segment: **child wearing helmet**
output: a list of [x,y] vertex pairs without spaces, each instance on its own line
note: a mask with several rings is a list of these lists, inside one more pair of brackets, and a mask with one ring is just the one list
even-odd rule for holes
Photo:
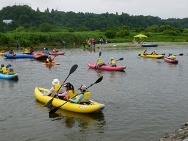
[[168,58],[173,60],[177,58],[171,53],[169,53]]
[[10,66],[7,70],[7,74],[10,75],[16,74],[15,73],[14,69]]
[[150,54],[153,55],[157,55],[156,50],[155,50]]
[[[77,103],[89,103],[90,92],[85,91],[87,90],[87,87],[85,85],[81,85],[80,89],[79,87],[80,92],[79,92],[77,97],[75,99],[73,98],[69,99],[70,102]],[[86,93],[89,93],[89,96],[86,97],[86,95],[85,97]]]
[[105,64],[100,57],[98,57],[97,62],[97,67],[101,67],[101,66],[105,65]]
[[116,67],[116,62],[112,56],[110,59],[109,65],[113,67]]

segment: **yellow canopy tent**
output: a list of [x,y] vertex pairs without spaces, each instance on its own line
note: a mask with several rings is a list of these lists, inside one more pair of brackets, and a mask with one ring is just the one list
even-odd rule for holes
[[147,36],[142,34],[137,34],[139,35],[135,35],[134,38],[147,38]]

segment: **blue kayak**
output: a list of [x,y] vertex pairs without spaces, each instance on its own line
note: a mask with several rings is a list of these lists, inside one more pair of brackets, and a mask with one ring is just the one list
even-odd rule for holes
[[4,56],[5,57],[8,59],[13,59],[26,58],[33,58],[33,54],[18,54],[14,55],[7,53],[5,53]]
[[11,75],[0,73],[0,79],[13,80],[17,80],[18,79],[18,75],[16,74],[11,74]]

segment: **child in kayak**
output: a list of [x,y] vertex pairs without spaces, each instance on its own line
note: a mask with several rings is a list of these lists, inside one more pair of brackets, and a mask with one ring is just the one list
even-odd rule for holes
[[87,87],[85,85],[81,85],[80,89],[79,87],[80,92],[78,94],[76,98],[72,98],[68,100],[71,102],[76,103],[81,103],[79,104],[85,103],[89,103],[90,96],[90,92],[85,91],[87,90]]
[[61,85],[58,79],[53,79],[52,84],[53,85],[50,90],[48,94],[46,95],[51,96],[52,96],[52,97],[57,95],[57,93],[62,93],[63,91],[61,87]]
[[46,63],[52,63],[53,60],[50,55],[49,55],[47,59],[46,58]]
[[105,65],[105,64],[100,57],[98,57],[97,62],[97,67],[101,67],[101,66]]
[[65,83],[63,86],[65,87],[65,91],[63,93],[59,93],[57,94],[59,99],[66,100],[67,102],[70,98],[74,96],[74,86],[70,83]]
[[116,65],[117,67],[116,62],[112,56],[110,59],[109,65],[113,67],[116,67]]

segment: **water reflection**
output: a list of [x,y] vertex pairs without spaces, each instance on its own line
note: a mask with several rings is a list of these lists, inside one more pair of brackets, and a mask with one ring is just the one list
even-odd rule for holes
[[13,85],[18,82],[18,79],[15,80],[1,80],[0,82],[1,86],[2,90],[1,88],[2,91],[6,91],[15,86]]
[[49,114],[49,118],[52,118],[52,121],[58,120],[62,120],[62,124],[63,122],[66,128],[72,128],[77,125],[81,128],[86,129],[90,127],[91,125],[91,127],[95,124],[102,126],[104,126],[106,124],[103,112],[101,111],[97,113],[85,114],[77,113],[64,110],[60,109],[59,111],[58,109],[58,112],[53,114]]
[[96,72],[98,76],[99,77],[100,77],[105,74],[110,74],[110,78],[115,78],[116,75],[122,75],[126,74],[126,71],[125,70],[121,71],[109,71],[94,69],[88,68],[88,72],[94,72],[95,73]]
[[[102,111],[95,113],[85,114],[73,112],[60,109],[55,113],[51,114],[49,114],[49,118],[53,120],[51,121],[58,121],[62,120],[62,125],[63,125],[67,128],[72,128],[76,126],[77,126],[83,129],[93,128],[97,126],[97,128],[101,128],[105,126],[106,124],[105,118],[103,113]],[[35,102],[38,109],[43,110],[43,108],[45,112],[48,112],[44,106],[44,104],[36,100]]]

